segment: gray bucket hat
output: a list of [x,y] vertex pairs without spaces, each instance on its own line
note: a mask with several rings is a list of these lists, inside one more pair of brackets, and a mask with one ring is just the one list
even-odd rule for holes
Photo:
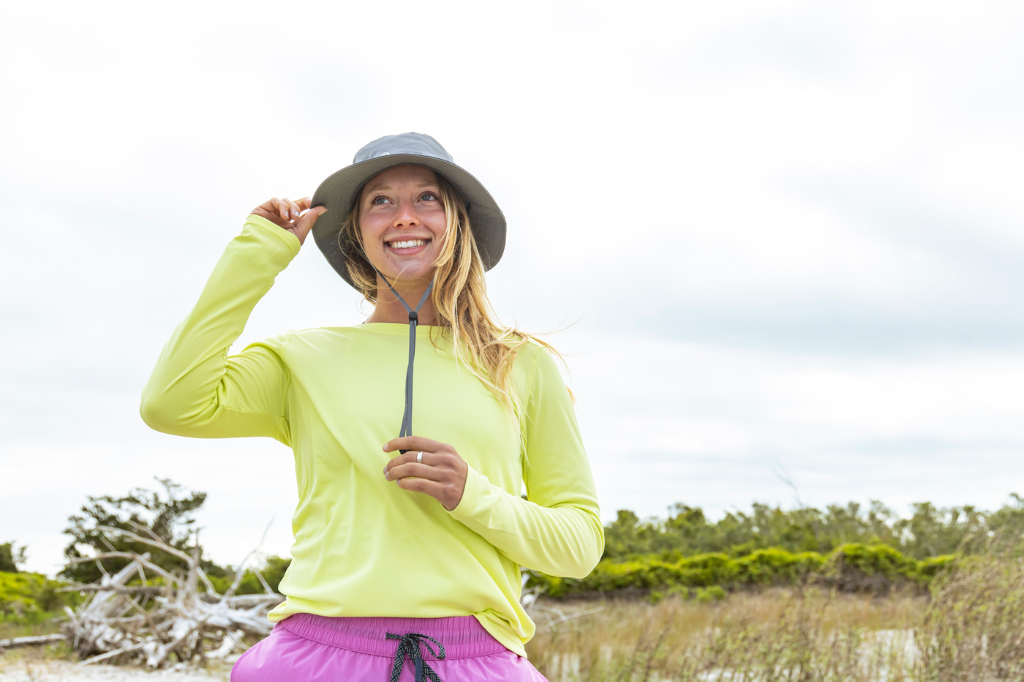
[[329,262],[345,281],[354,286],[347,271],[346,258],[357,246],[340,234],[342,225],[352,208],[364,184],[375,175],[391,167],[404,164],[417,164],[429,167],[453,184],[462,194],[466,201],[472,231],[486,271],[491,269],[501,258],[505,246],[506,226],[504,215],[491,195],[475,177],[454,163],[451,155],[433,138],[428,135],[411,132],[383,137],[369,143],[356,153],[352,164],[334,173],[321,183],[315,192],[311,203],[312,207],[327,206],[328,212],[316,222],[312,230],[316,243]]

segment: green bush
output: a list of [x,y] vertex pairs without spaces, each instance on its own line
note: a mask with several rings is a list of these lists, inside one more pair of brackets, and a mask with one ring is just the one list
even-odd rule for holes
[[953,564],[958,558],[954,555],[944,555],[940,556],[928,558],[920,562],[918,568],[918,577],[930,584],[935,577],[945,570],[951,568]]
[[637,555],[626,561],[602,560],[587,578],[571,581],[530,570],[527,586],[540,586],[551,597],[565,597],[583,593],[610,593],[630,589],[646,592],[652,599],[660,599],[667,593],[688,597],[690,588],[697,588],[697,594],[724,594],[723,586],[729,588],[799,585],[814,580],[834,583],[843,590],[886,589],[896,584],[908,584],[923,588],[955,559],[951,555],[918,560],[903,555],[887,545],[844,544],[828,555],[811,552],[792,553],[778,548],[762,549],[732,557],[725,553],[713,553],[681,558],[673,562],[665,561],[662,553],[647,556]]
[[893,548],[883,545],[873,545],[869,546],[854,544],[843,544],[832,553],[828,561],[828,569],[851,567],[866,576],[881,575],[891,580],[898,580],[904,578],[915,579],[918,575],[921,562],[903,555]]
[[815,552],[804,552],[793,554],[778,548],[758,550],[731,560],[736,569],[736,582],[748,585],[784,585],[804,582],[811,573],[820,569],[826,560],[823,556]]
[[23,572],[16,573],[0,572],[0,617],[5,621],[28,623],[38,623],[50,614],[62,611],[65,605],[75,607],[83,598],[76,592],[58,592],[57,589],[63,587],[66,583],[49,579],[42,574]]
[[695,596],[696,602],[704,604],[719,601],[725,598],[726,594],[725,590],[718,585],[705,588],[698,588]]

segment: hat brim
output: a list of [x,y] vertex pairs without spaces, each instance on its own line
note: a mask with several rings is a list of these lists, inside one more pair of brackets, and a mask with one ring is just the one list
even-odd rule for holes
[[329,211],[315,222],[312,232],[316,243],[330,264],[348,284],[354,287],[346,266],[346,254],[357,246],[344,237],[339,238],[341,228],[365,182],[379,173],[391,167],[406,164],[423,165],[442,175],[461,191],[466,201],[472,231],[486,271],[491,269],[500,259],[504,251],[506,235],[506,221],[502,212],[487,190],[474,176],[455,164],[432,156],[404,153],[383,156],[352,164],[332,174],[319,185],[311,201],[311,207],[325,206]]

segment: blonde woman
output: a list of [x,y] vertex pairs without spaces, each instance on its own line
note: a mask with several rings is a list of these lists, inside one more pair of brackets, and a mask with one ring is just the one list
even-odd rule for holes
[[[358,152],[353,163],[324,181],[311,200],[271,199],[254,209],[217,264],[196,305],[165,346],[142,396],[141,416],[154,430],[191,437],[269,436],[292,448],[298,493],[291,564],[279,587],[287,599],[269,613],[273,633],[239,658],[230,676],[233,682],[289,680],[462,681],[545,679],[527,660],[524,647],[536,630],[520,603],[520,565],[557,576],[583,578],[603,553],[604,537],[593,478],[576,421],[573,402],[548,343],[495,322],[486,293],[484,273],[499,261],[505,245],[505,218],[488,191],[430,136],[409,133],[376,139]],[[227,355],[255,305],[298,252],[310,231],[333,268],[375,306],[363,324],[286,332]]]

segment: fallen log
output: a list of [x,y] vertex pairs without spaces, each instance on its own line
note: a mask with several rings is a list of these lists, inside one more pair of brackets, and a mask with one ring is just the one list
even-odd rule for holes
[[56,643],[66,640],[64,634],[51,634],[53,635],[32,636],[4,639],[0,639],[0,649]]

